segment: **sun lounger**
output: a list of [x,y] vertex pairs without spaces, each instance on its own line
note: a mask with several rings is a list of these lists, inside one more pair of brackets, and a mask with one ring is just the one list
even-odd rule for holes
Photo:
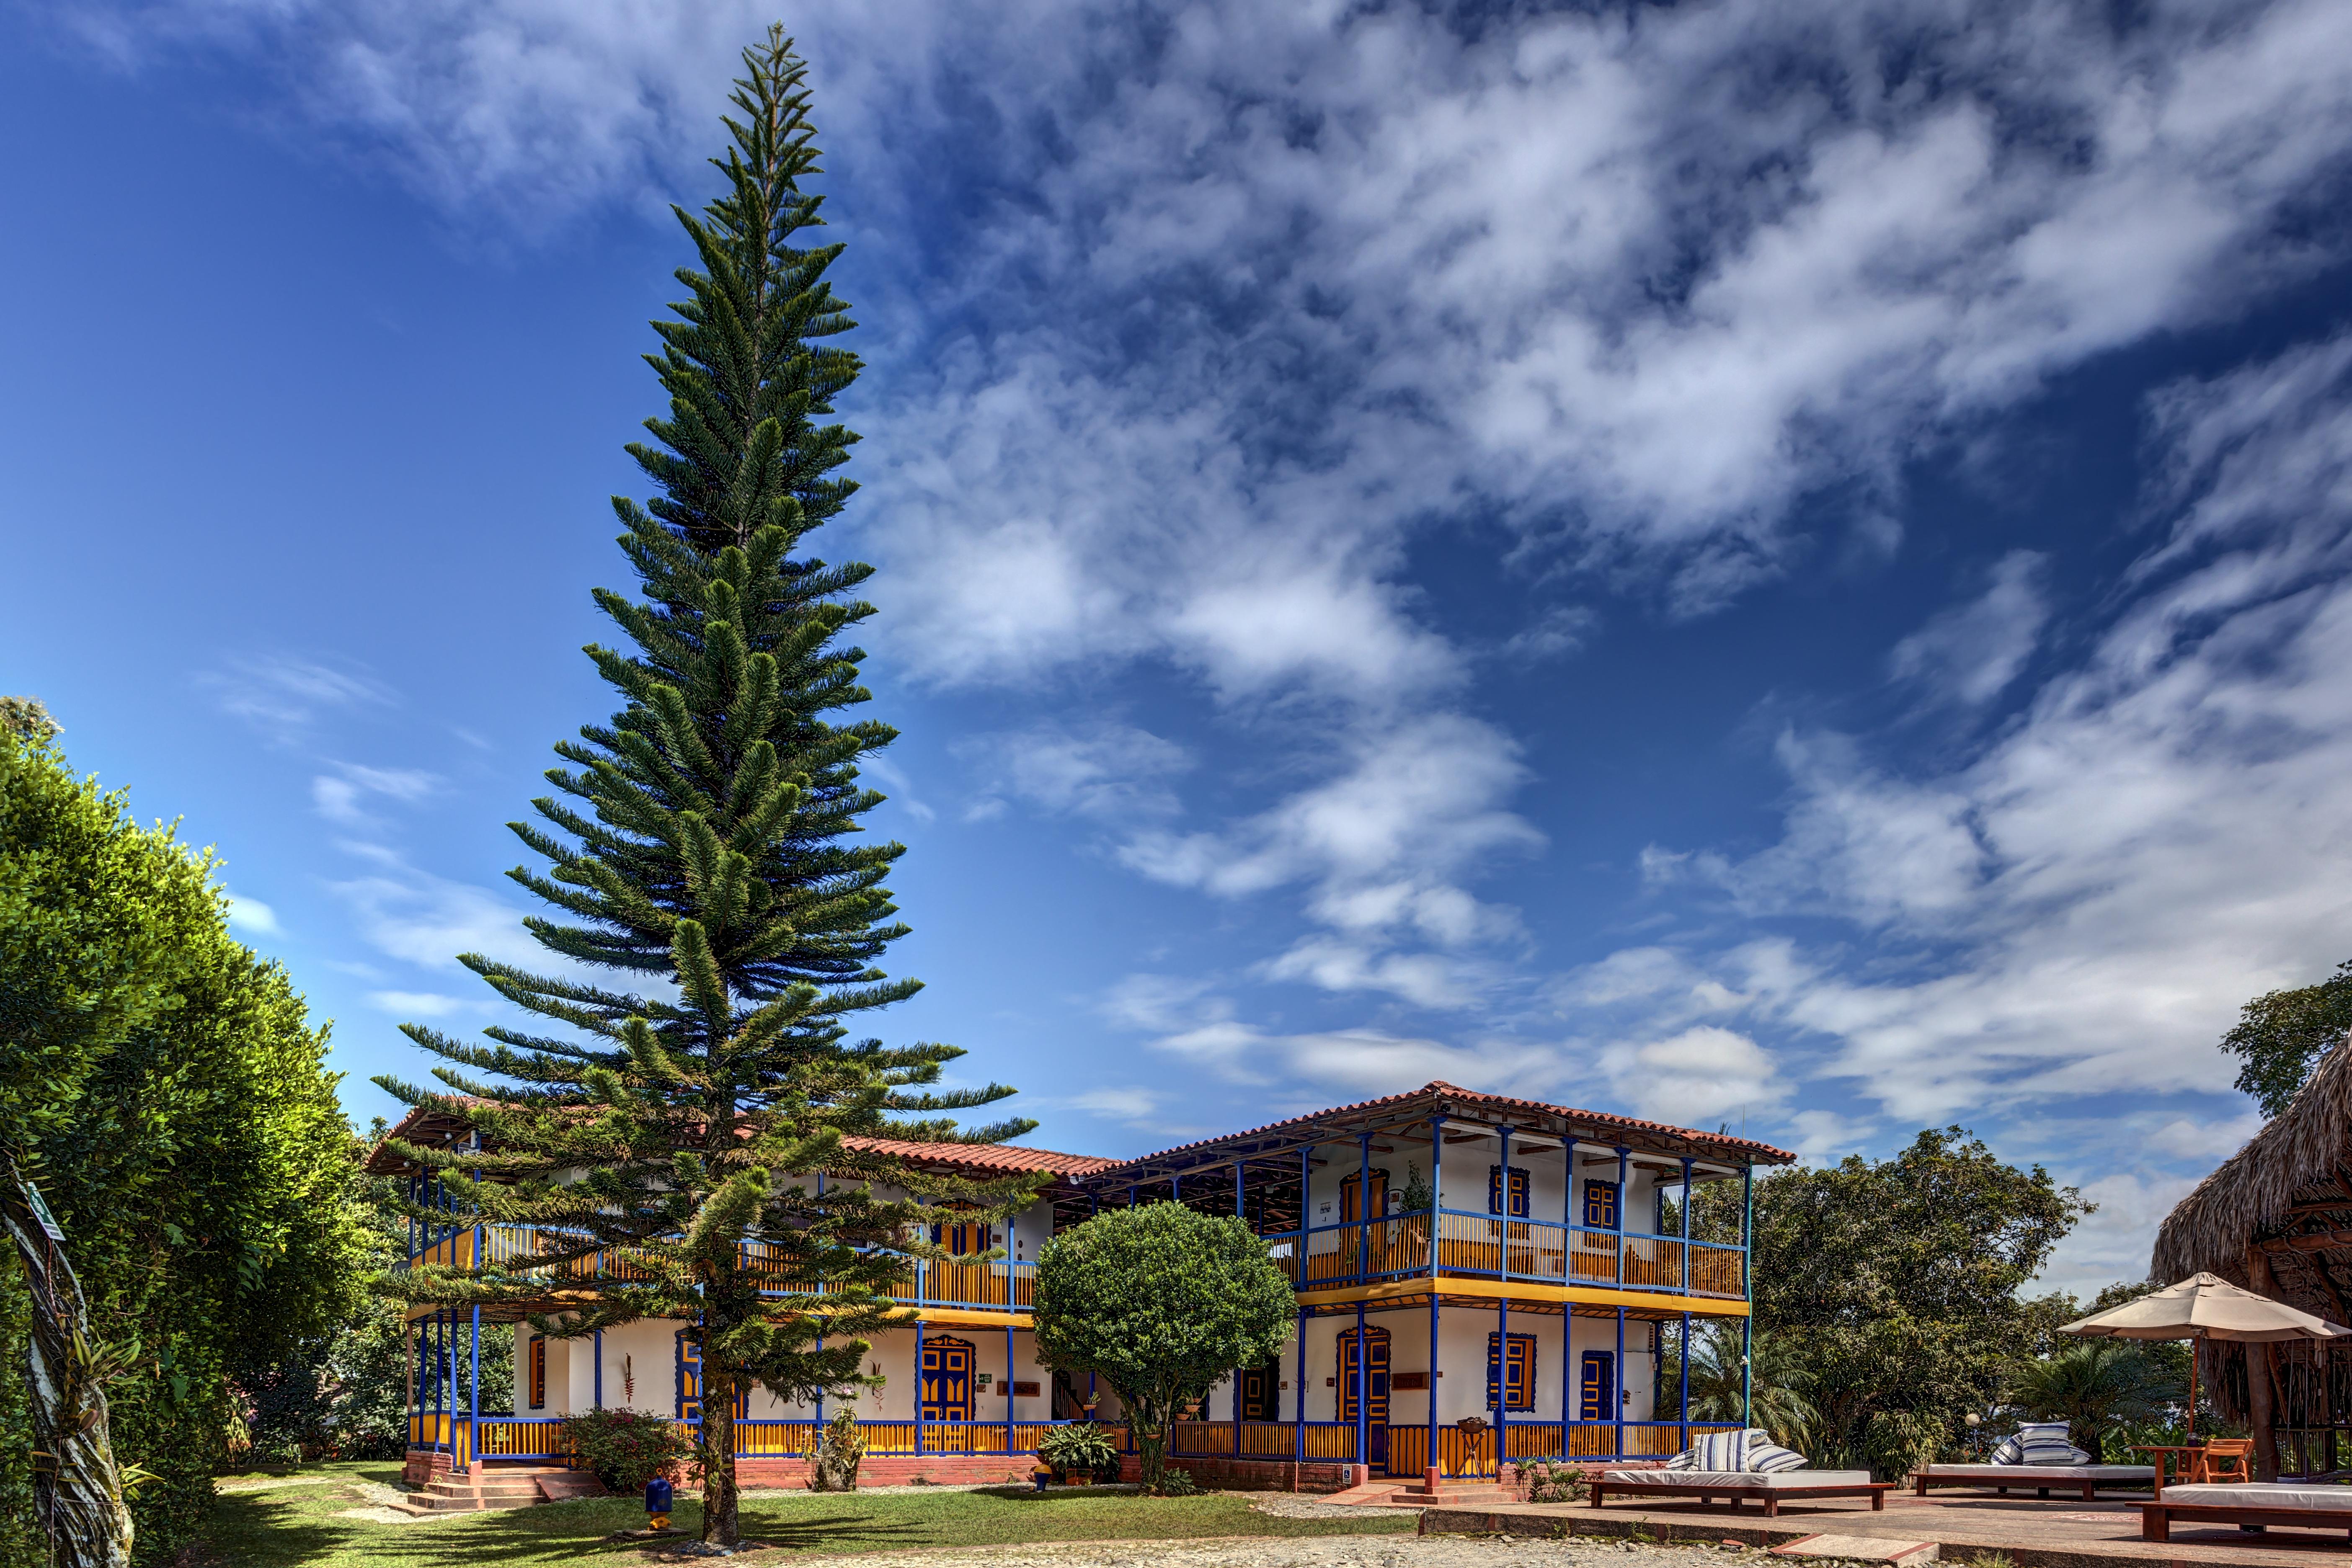
[[1990,1488],[2004,1495],[2012,1489],[2032,1488],[2038,1496],[2048,1496],[2053,1490],[2078,1490],[2083,1500],[2091,1500],[2095,1490],[2152,1490],[2156,1482],[2154,1467],[2125,1465],[2078,1465],[1938,1464],[1923,1467],[1912,1474],[1916,1495],[1925,1497],[1931,1487]]
[[2158,1500],[2141,1504],[2144,1541],[2168,1542],[2170,1525],[2177,1521],[2231,1524],[2257,1532],[2272,1524],[2352,1531],[2352,1488],[2326,1485],[2262,1483],[2188,1483],[2168,1487]]
[[1867,1496],[1874,1511],[1883,1510],[1885,1493],[1893,1484],[1874,1482],[1867,1471],[1817,1471],[1796,1469],[1775,1472],[1672,1470],[1657,1469],[1605,1471],[1599,1479],[1588,1479],[1590,1503],[1597,1509],[1612,1490],[1623,1497],[1694,1496],[1703,1504],[1718,1496],[1729,1499],[1736,1509],[1742,1500],[1760,1500],[1765,1516],[1777,1518],[1781,1501],[1804,1499]]

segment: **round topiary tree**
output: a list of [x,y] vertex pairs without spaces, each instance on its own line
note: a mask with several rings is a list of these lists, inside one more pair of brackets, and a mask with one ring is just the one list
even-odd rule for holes
[[1033,1304],[1039,1359],[1063,1372],[1093,1374],[1109,1385],[1124,1406],[1141,1457],[1144,1484],[1154,1493],[1165,1490],[1167,1427],[1183,1402],[1203,1397],[1213,1384],[1237,1367],[1259,1364],[1277,1354],[1297,1308],[1290,1282],[1268,1258],[1265,1244],[1238,1218],[1204,1216],[1171,1202],[1103,1213],[1051,1240],[1038,1258]]

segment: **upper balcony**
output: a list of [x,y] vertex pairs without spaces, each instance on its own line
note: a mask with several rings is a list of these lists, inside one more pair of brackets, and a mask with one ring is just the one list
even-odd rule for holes
[[[558,1261],[542,1261],[549,1252],[566,1252],[578,1244],[578,1233],[552,1228],[514,1224],[488,1224],[441,1232],[425,1239],[398,1268],[430,1264],[467,1268],[487,1267],[546,1280],[551,1295],[563,1291],[593,1291],[601,1281],[625,1283],[651,1280],[655,1273],[631,1248],[613,1248]],[[909,1259],[904,1283],[890,1298],[903,1305],[1013,1312],[1027,1312],[1033,1301],[1034,1263],[1011,1260],[982,1263],[939,1262]],[[771,1249],[755,1242],[742,1245],[744,1266],[759,1273]],[[782,1269],[773,1271],[776,1294],[793,1287]]]
[[1265,1236],[1275,1260],[1301,1291],[1431,1276],[1609,1288],[1741,1300],[1748,1295],[1746,1247],[1441,1208],[1433,1249],[1431,1217],[1427,1213],[1342,1223]]

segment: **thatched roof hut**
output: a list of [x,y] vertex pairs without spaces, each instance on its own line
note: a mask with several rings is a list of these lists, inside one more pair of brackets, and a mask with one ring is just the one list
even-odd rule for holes
[[[2330,1051],[2288,1110],[2267,1125],[2178,1204],[2160,1228],[2151,1260],[2151,1278],[2166,1283],[2205,1270],[2336,1323],[2352,1324],[2352,1048]],[[2285,1434],[2352,1427],[2352,1341],[2300,1341],[2272,1346],[2274,1427]],[[2252,1415],[2245,1346],[2207,1341],[2200,1353],[2200,1371],[2222,1416],[2233,1421],[2249,1422]]]

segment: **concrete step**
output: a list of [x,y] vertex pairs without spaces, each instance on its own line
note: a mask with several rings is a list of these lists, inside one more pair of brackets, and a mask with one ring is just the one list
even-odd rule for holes
[[607,1495],[605,1487],[593,1474],[583,1471],[544,1474],[536,1477],[536,1486],[542,1500],[551,1501]]
[[1490,1483],[1445,1482],[1433,1492],[1420,1485],[1406,1486],[1396,1492],[1396,1500],[1419,1506],[1439,1506],[1458,1502],[1479,1501],[1518,1501],[1517,1488]]

